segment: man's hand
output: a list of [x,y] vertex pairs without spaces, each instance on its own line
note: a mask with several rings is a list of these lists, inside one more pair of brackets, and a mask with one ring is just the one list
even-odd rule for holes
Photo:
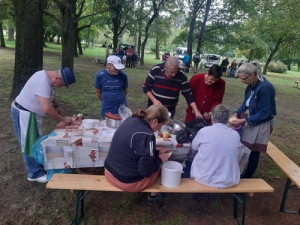
[[74,118],[70,117],[66,116],[68,117],[64,117],[63,120],[66,124],[67,125],[73,124],[72,123],[72,119]]
[[162,105],[162,103],[158,100],[156,98],[153,102],[154,105]]
[[63,116],[64,114],[64,110],[60,107],[58,107],[55,109],[57,113]]
[[159,152],[159,154],[164,153],[168,153],[172,150],[171,149],[162,147],[160,146],[161,147],[156,147],[156,150],[160,151]]

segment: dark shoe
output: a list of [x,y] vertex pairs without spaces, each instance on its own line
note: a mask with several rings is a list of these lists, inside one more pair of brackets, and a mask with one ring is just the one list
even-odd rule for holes
[[149,206],[159,205],[162,204],[162,199],[163,199],[159,193],[158,195],[152,196],[151,195],[147,196],[146,204]]
[[193,194],[194,199],[196,200],[194,201],[200,202],[203,198],[204,197],[203,194],[198,193],[194,193],[196,194]]

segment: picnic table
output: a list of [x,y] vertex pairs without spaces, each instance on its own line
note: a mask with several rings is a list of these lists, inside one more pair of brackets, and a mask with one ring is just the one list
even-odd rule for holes
[[[92,125],[86,127],[84,121],[78,128],[71,127],[67,127],[64,129],[55,129],[56,136],[50,136],[42,142],[42,146],[44,154],[44,167],[46,170],[51,169],[77,168],[98,167],[103,167],[105,159],[109,151],[113,136],[117,128],[111,128],[107,126],[105,120],[101,121],[96,119],[92,121]],[[182,162],[186,159],[191,149],[191,143],[186,143],[181,146],[177,146],[176,135],[172,134],[165,138],[156,135],[156,145],[172,149],[172,153],[171,160]],[[91,123],[91,119],[86,119],[90,121]]]

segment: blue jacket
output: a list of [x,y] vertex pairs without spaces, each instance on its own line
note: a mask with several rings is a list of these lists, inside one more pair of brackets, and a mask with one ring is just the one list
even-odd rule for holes
[[[241,113],[242,113],[249,109],[249,115],[246,119],[248,125],[253,125],[253,126],[261,124],[268,121],[272,120],[276,114],[275,93],[275,89],[273,85],[264,77],[264,82],[258,81],[254,87],[248,85],[245,91],[245,96],[244,100],[242,104],[236,112],[240,119]],[[249,108],[246,106],[246,102],[250,95],[251,95],[251,91],[254,91],[249,103]]]

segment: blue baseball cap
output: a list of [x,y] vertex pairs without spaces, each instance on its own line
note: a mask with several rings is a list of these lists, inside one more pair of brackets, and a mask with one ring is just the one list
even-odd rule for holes
[[63,67],[63,65],[60,69],[60,71],[63,81],[64,82],[66,87],[69,88],[67,87],[73,83],[75,83],[75,76],[72,70],[68,67]]

